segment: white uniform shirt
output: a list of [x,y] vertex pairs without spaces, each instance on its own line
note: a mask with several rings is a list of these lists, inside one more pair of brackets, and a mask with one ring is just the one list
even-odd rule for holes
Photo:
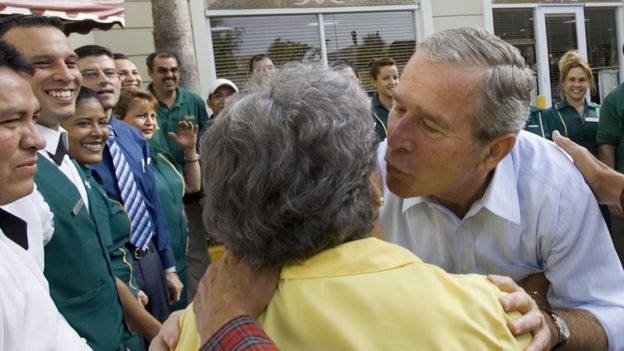
[[0,350],[6,351],[81,350],[90,350],[85,340],[81,339],[61,315],[50,297],[47,282],[33,256],[5,236],[0,229],[0,285],[2,289],[0,296]]
[[24,220],[27,224],[28,250],[33,256],[43,272],[44,266],[44,246],[51,238],[54,231],[53,220],[53,215],[49,207],[36,187],[31,194],[6,205],[0,207],[10,213]]

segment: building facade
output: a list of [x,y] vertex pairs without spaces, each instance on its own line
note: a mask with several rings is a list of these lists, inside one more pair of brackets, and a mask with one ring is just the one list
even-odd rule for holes
[[[254,54],[268,53],[278,65],[291,61],[299,61],[327,65],[337,59],[347,59],[355,63],[362,74],[364,86],[368,84],[368,63],[372,57],[392,56],[401,70],[412,54],[419,40],[432,33],[453,27],[466,26],[484,27],[517,47],[536,73],[537,80],[534,94],[545,95],[548,106],[560,99],[557,63],[560,56],[568,50],[576,49],[588,60],[596,76],[597,90],[592,95],[592,101],[599,103],[609,91],[622,80],[624,15],[623,10],[624,0],[583,1],[571,0],[536,0],[531,2],[520,0],[236,0],[189,0],[201,87],[201,95],[206,96],[210,82],[217,78],[229,78],[242,87],[247,79],[249,60]],[[147,54],[153,50],[150,1],[142,0],[126,0],[126,28],[107,31],[95,31],[87,36],[70,36],[75,43],[93,42],[127,54],[136,61],[145,79],[149,79],[146,74],[144,60]]]

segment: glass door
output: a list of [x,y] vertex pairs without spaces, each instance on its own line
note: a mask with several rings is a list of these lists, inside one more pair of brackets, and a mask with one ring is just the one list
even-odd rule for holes
[[585,18],[582,6],[545,6],[536,8],[536,26],[537,40],[538,74],[537,78],[539,83],[540,95],[545,95],[547,107],[561,100],[560,78],[558,64],[560,58],[566,51],[577,49],[583,57],[587,58],[585,31]]

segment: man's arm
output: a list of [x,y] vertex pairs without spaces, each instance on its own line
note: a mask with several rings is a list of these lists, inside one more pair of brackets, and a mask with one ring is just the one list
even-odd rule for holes
[[[560,189],[557,199],[543,209],[550,212],[553,221],[539,226],[536,231],[540,241],[539,255],[543,260],[543,271],[550,284],[547,295],[550,306],[568,325],[571,334],[566,349],[573,350],[598,350],[605,349],[618,350],[624,348],[624,336],[621,332],[624,328],[624,273],[612,243],[610,235],[598,207],[594,196],[578,173],[561,171],[561,182],[567,186]],[[546,323],[554,330],[550,324],[552,320],[549,313]]]
[[233,350],[240,351],[278,351],[278,349],[263,330],[259,327],[254,319],[248,316],[238,316],[225,324],[201,347],[200,351],[229,351]]
[[[276,288],[279,273],[279,269],[273,268],[266,268],[255,270],[227,251],[218,262],[211,264],[200,282],[197,294],[193,302],[193,309],[196,315],[197,326],[200,336],[203,351],[243,350],[247,351],[264,350],[273,351],[277,349],[263,331],[257,326],[252,318],[256,318],[267,306]],[[169,319],[165,322],[161,331],[151,344],[150,351],[159,351],[174,350],[178,343],[178,339],[180,335],[179,324],[180,313],[173,313]],[[233,338],[237,340],[235,349],[231,343]]]
[[196,296],[193,302],[193,309],[196,315],[197,324],[202,344],[227,322],[241,315],[246,315],[255,318],[265,309],[273,295],[277,284],[279,270],[268,268],[254,270],[240,259],[226,251],[219,261],[209,266],[207,272],[200,282]]
[[604,144],[600,145],[600,156],[604,163],[595,158],[588,150],[556,132],[553,135],[553,139],[556,144],[567,152],[573,159],[576,167],[580,170],[589,186],[600,203],[611,205],[619,205],[622,192],[624,189],[624,174],[618,173],[613,169],[615,162],[615,146]]

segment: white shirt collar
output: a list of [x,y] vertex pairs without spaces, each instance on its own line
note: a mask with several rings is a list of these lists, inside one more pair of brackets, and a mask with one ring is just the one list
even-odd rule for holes
[[59,126],[58,131],[49,128],[39,124],[35,125],[39,131],[46,141],[46,145],[44,150],[52,154],[56,153],[57,148],[59,139],[61,135],[63,139],[67,150],[68,148],[68,140],[67,131],[63,128]]

